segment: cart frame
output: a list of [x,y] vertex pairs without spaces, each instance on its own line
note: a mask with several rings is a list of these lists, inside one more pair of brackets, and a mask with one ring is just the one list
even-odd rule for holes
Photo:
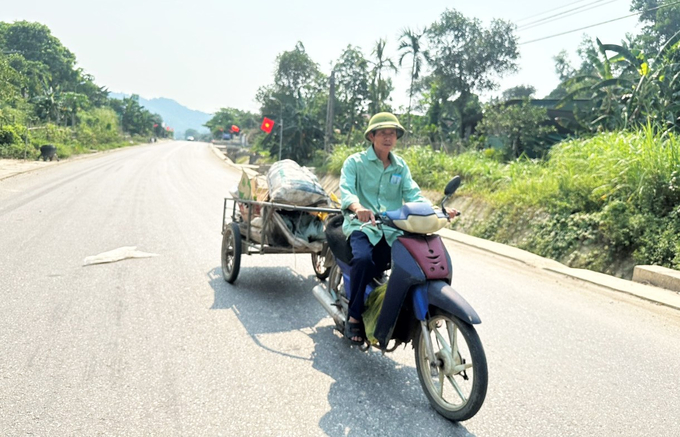
[[[233,283],[238,275],[240,268],[240,261],[241,255],[264,254],[312,253],[312,261],[315,272],[318,278],[323,280],[329,275],[325,265],[325,258],[329,255],[328,246],[324,240],[320,251],[304,247],[287,247],[275,245],[268,241],[268,232],[274,224],[272,220],[272,213],[278,211],[298,211],[314,213],[340,214],[341,210],[337,208],[309,207],[271,202],[265,202],[225,196],[223,208],[222,229],[223,240],[221,252],[223,276],[227,282]],[[260,215],[262,219],[261,237],[259,243],[252,239],[251,224],[255,216],[253,210],[260,206]],[[237,205],[243,205],[247,211],[247,218],[237,209]],[[230,221],[227,221],[230,200],[232,202]],[[245,226],[245,233],[241,232],[241,225]]]

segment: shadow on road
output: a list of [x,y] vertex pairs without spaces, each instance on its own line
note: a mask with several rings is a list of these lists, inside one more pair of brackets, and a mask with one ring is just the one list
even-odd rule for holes
[[[318,328],[310,337],[314,340],[315,347],[312,357],[313,368],[331,377],[334,381],[331,385],[328,396],[328,401],[331,408],[320,420],[319,426],[328,436],[367,436],[398,435],[419,436],[444,435],[457,437],[472,436],[464,426],[450,422],[437,414],[430,406],[422,390],[414,367],[402,365],[372,348],[368,353],[361,352],[336,334],[332,326]],[[409,345],[405,351],[412,350]]]
[[[365,353],[351,346],[335,330],[334,325],[319,323],[328,316],[310,293],[318,281],[314,275],[304,277],[288,267],[258,267],[240,275],[234,285],[224,282],[220,266],[208,272],[209,282],[214,291],[213,310],[228,309],[232,310],[256,344],[266,350],[286,357],[312,361],[312,367],[334,379],[327,394],[330,410],[320,420],[319,425],[328,436],[445,435],[457,437],[472,436],[463,425],[451,423],[437,414],[430,406],[421,388],[414,365],[405,366],[374,349]],[[314,346],[311,356],[296,356],[263,345],[257,337],[263,334],[281,333],[300,330],[312,339]],[[412,348],[408,345],[404,352],[413,360]]]
[[220,266],[208,272],[209,282],[214,291],[214,301],[211,309],[232,309],[250,335],[268,334],[297,330],[314,326],[327,315],[314,298],[310,290],[319,282],[314,275],[305,277],[288,267],[255,267],[242,272],[233,285],[224,281]]

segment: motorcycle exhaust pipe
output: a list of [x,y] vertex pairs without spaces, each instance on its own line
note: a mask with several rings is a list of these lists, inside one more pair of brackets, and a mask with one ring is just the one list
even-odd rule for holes
[[315,298],[320,302],[323,307],[332,317],[336,324],[344,327],[345,321],[345,317],[337,306],[335,306],[333,301],[331,297],[327,292],[324,284],[319,284],[313,288],[312,292]]

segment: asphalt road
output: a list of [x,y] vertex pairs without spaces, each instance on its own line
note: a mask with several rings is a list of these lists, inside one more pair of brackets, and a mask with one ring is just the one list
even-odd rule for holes
[[[124,149],[63,163],[0,181],[0,435],[233,436],[418,436],[676,436],[680,427],[680,314],[675,310],[534,269],[448,242],[454,265],[454,284],[481,315],[480,333],[489,361],[490,384],[487,399],[478,415],[463,424],[451,424],[432,411],[419,385],[411,346],[386,355],[359,352],[334,332],[331,320],[310,293],[316,282],[309,255],[271,255],[243,257],[240,276],[233,286],[223,281],[220,268],[222,201],[239,177],[202,143],[172,142]],[[84,258],[127,245],[159,256],[83,267]]]

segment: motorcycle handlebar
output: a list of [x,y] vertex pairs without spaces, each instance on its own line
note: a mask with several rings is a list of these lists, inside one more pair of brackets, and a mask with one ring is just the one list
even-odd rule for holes
[[[375,217],[375,225],[382,225],[383,223],[379,215]],[[357,219],[357,215],[353,213],[352,213],[348,215],[348,216],[350,220],[354,220]],[[369,221],[366,221],[368,222],[364,222],[360,227],[361,231],[365,226],[373,224]]]
[[[376,225],[383,224],[382,219],[381,221],[380,215],[376,215],[378,216],[375,216],[375,223]],[[357,218],[357,214],[352,213],[348,215],[348,216],[350,220],[354,220]],[[456,212],[454,217],[449,217],[449,219],[452,218],[457,217],[462,215],[461,211],[456,210],[455,212]],[[366,222],[360,226],[363,230],[363,227],[369,224],[371,224],[370,222]],[[448,211],[445,209],[442,210],[448,215]]]

